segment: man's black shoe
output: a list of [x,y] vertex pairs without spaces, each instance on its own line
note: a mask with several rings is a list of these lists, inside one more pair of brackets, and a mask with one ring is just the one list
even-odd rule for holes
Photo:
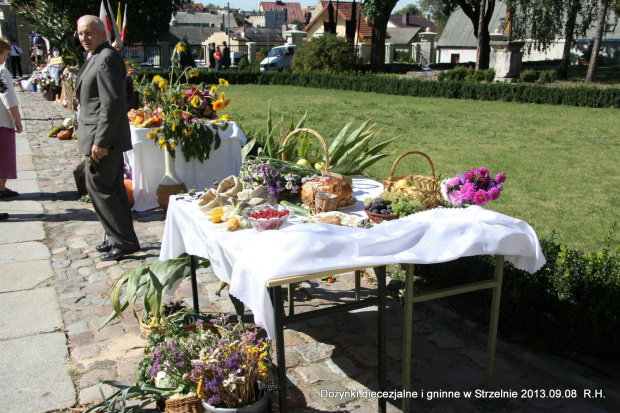
[[130,255],[136,252],[140,251],[140,248],[135,248],[127,250],[123,250],[116,248],[112,248],[110,251],[105,253],[100,256],[101,261],[107,261],[118,260],[125,256],[126,255]]
[[106,242],[96,246],[95,248],[97,252],[102,253],[108,252],[112,249],[112,245]]

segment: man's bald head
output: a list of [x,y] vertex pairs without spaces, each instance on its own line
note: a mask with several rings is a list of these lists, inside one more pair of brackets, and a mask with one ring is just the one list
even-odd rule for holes
[[91,15],[85,15],[80,18],[77,23],[77,30],[79,39],[84,48],[91,53],[95,51],[100,44],[107,40],[106,37],[105,26],[103,22],[99,17]]

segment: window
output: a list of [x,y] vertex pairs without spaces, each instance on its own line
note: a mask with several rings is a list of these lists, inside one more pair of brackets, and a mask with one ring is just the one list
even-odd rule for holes
[[451,57],[450,62],[453,64],[458,64],[460,60],[460,54],[451,54]]

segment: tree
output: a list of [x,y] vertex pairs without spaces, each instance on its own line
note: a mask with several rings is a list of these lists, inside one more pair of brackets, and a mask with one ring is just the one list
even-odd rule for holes
[[527,46],[540,51],[545,51],[560,38],[565,38],[562,60],[558,74],[558,79],[566,79],[570,62],[571,50],[576,36],[585,36],[586,31],[591,25],[597,5],[597,0],[514,0],[509,2],[507,7],[514,9],[513,32],[513,38],[528,39],[534,40]]
[[385,59],[385,42],[388,24],[390,15],[398,0],[362,0],[361,12],[365,17],[373,19],[371,54],[371,69],[375,72],[382,72]]
[[605,30],[607,14],[607,10],[609,5],[609,0],[601,0],[595,37],[592,49],[592,54],[590,59],[587,73],[585,81],[585,84],[589,84],[593,81],[597,66],[597,62],[599,54],[602,37]]
[[443,11],[452,13],[458,6],[470,20],[474,28],[474,35],[478,40],[480,44],[476,66],[481,70],[489,68],[490,54],[490,44],[489,25],[495,9],[496,0],[487,0],[483,2],[482,0],[436,0],[436,7],[443,6]]
[[445,2],[441,0],[421,0],[419,4],[421,9],[422,13],[426,14],[430,14],[431,20],[435,23],[437,27],[437,32],[439,36],[442,33],[451,13],[452,2]]
[[[82,58],[75,41],[75,35],[77,20],[83,15],[90,14],[99,16],[101,0],[11,0],[11,7],[42,33],[51,43],[59,45],[62,53],[80,61]],[[171,16],[181,5],[190,2],[190,0],[126,0],[127,6],[127,43],[153,43],[168,33]],[[109,4],[117,4],[113,1]],[[114,14],[118,13],[115,8]]]
[[421,8],[414,4],[409,4],[405,6],[405,7],[398,11],[394,12],[394,14],[405,14],[407,13],[411,15],[421,15],[422,13]]
[[303,43],[302,47],[294,54],[292,65],[292,71],[327,71],[344,72],[353,70],[357,68],[356,57],[356,51],[354,45],[344,37],[331,34],[324,34],[321,36],[316,36]]

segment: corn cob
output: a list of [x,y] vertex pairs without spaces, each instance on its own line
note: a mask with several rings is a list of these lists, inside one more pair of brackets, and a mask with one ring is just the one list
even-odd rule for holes
[[222,217],[224,214],[223,208],[222,207],[219,207],[215,208],[210,212],[211,216],[211,220],[213,223],[217,223],[222,222]]
[[237,218],[238,217],[232,216],[226,223],[226,231],[234,232],[239,226],[239,222]]
[[56,126],[49,131],[47,135],[49,137],[56,137],[58,133],[64,129],[64,127],[61,123],[61,125]]

